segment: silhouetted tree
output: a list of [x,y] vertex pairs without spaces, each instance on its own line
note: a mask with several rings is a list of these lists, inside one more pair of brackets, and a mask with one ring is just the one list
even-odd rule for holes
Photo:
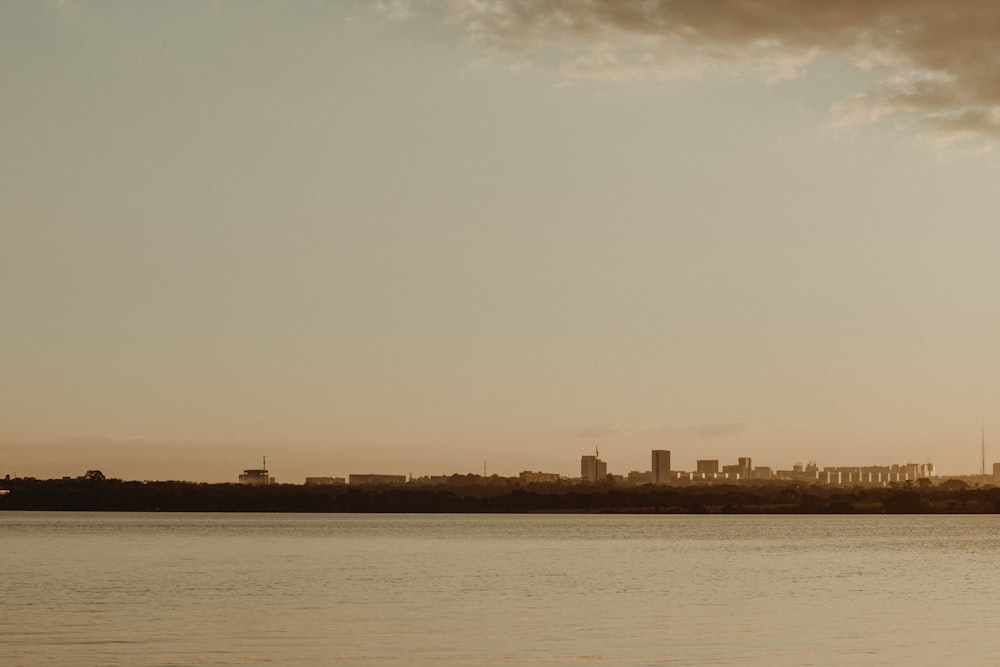
[[924,511],[924,505],[920,495],[912,491],[902,491],[893,494],[886,498],[882,505],[887,513],[920,513]]

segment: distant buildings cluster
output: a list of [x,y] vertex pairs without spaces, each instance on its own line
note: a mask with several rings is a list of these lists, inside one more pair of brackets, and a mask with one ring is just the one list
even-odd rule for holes
[[[706,459],[697,460],[695,471],[675,471],[671,469],[671,454],[669,450],[651,450],[651,470],[646,472],[632,471],[627,476],[607,475],[607,464],[595,455],[585,455],[581,457],[581,481],[595,482],[607,479],[617,482],[664,484],[670,483],[764,481],[777,480],[839,485],[882,485],[935,477],[934,465],[930,463],[910,463],[881,466],[845,467],[825,467],[821,469],[814,461],[807,464],[796,463],[790,470],[774,470],[769,467],[753,466],[751,457],[739,457],[736,464],[720,466],[720,460]],[[1000,480],[1000,463],[994,465],[994,477]]]
[[[490,477],[475,475],[445,475],[414,478],[399,474],[350,474],[346,480],[342,477],[306,477],[305,485],[433,484],[483,482],[487,480],[526,484],[545,483],[613,483],[626,485],[712,483],[734,483],[756,481],[787,481],[832,485],[883,485],[912,482],[937,476],[932,463],[911,463],[880,466],[865,466],[819,467],[815,462],[794,464],[790,470],[774,470],[769,467],[753,466],[751,457],[739,457],[735,464],[721,465],[718,459],[697,459],[694,471],[673,470],[671,466],[671,453],[668,449],[651,450],[651,469],[646,471],[630,471],[627,475],[609,474],[607,462],[599,458],[599,453],[581,456],[579,478],[567,478],[556,473],[524,471],[515,478]],[[245,470],[239,477],[239,483],[254,486],[274,484],[276,479],[270,476],[264,459],[264,468]],[[993,465],[993,478],[1000,482],[1000,462]]]

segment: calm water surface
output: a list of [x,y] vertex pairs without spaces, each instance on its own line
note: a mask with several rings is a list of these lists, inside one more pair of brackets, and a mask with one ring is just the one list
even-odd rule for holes
[[199,665],[902,665],[993,665],[1000,662],[1000,642],[994,626],[1000,618],[1000,516],[833,516],[340,515],[0,513],[0,663],[9,667]]

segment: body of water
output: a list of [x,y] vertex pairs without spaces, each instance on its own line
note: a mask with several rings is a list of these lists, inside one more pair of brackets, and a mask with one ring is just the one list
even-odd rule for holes
[[993,665],[1000,661],[1000,643],[992,623],[1000,618],[1000,516],[388,515],[121,514],[1,512],[0,521],[0,663],[9,667],[200,665],[652,665]]

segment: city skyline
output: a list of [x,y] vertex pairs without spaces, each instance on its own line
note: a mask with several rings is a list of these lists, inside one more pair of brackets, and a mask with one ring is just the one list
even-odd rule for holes
[[[349,478],[392,478],[396,481],[439,479],[455,476],[484,478],[524,479],[526,475],[549,481],[557,478],[561,480],[596,483],[613,478],[621,482],[663,484],[704,480],[808,480],[797,473],[815,472],[817,483],[842,483],[824,480],[823,474],[830,471],[849,471],[910,469],[922,471],[909,477],[927,476],[944,478],[990,476],[997,478],[1000,473],[1000,462],[991,462],[991,473],[982,472],[940,473],[932,461],[901,461],[836,463],[806,459],[761,465],[761,461],[745,455],[732,458],[696,459],[689,467],[673,465],[672,461],[678,461],[670,450],[655,449],[647,451],[649,467],[612,465],[601,457],[599,450],[579,457],[578,473],[565,473],[565,465],[546,470],[529,462],[521,462],[517,472],[490,470],[485,460],[481,470],[427,470],[403,472],[400,468],[354,469],[319,470],[313,465],[299,462],[281,470],[287,476],[279,482],[268,465],[266,455],[261,457],[261,466],[245,468],[238,476],[239,483],[256,485],[281,483],[298,484],[295,478],[304,470],[308,471],[304,477],[306,484],[343,483]],[[169,481],[204,483],[230,483],[232,479],[182,478],[156,475],[132,479],[152,482]],[[88,469],[87,476],[96,469],[102,477],[130,480],[112,473],[106,475],[99,465]],[[7,478],[39,478],[34,475],[7,472]],[[73,478],[73,474],[52,475],[48,479]],[[679,460],[686,461],[689,456],[681,456]],[[845,485],[858,480],[847,479]]]
[[54,478],[98,467],[111,477],[223,481],[265,454],[283,479],[355,471],[425,474],[451,469],[514,475],[525,466],[570,473],[583,453],[600,449],[613,468],[646,469],[652,449],[671,450],[676,467],[749,455],[762,466],[817,459],[830,465],[933,461],[942,475],[980,471],[983,428],[987,464],[1000,457],[991,444],[1000,387],[999,329],[1000,209],[998,9],[969,1],[850,5],[723,2],[709,13],[688,2],[381,1],[346,3],[127,3],[54,0],[0,5],[0,143],[0,473]]

